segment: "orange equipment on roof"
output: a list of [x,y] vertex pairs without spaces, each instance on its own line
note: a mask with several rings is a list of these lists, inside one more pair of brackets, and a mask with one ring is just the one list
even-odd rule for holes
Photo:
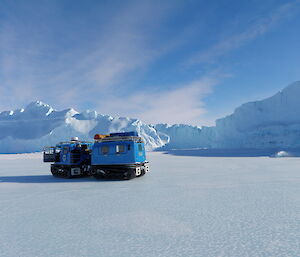
[[94,137],[95,140],[99,140],[109,136],[109,135],[100,134],[96,134]]

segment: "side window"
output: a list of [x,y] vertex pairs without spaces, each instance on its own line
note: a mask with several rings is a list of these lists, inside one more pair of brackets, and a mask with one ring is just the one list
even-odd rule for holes
[[46,148],[45,153],[46,154],[53,154],[55,149],[53,148]]
[[116,145],[116,153],[121,153],[125,151],[125,149],[124,145]]
[[105,145],[101,147],[101,151],[103,155],[104,155],[108,154],[109,150],[109,147]]
[[64,147],[63,150],[63,154],[67,154],[69,150],[69,147]]
[[127,147],[128,151],[130,151],[131,147],[129,143]]
[[142,144],[138,144],[138,151],[140,152],[144,151],[143,150]]

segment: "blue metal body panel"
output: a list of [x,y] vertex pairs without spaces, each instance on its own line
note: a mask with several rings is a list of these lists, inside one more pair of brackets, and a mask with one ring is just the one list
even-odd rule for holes
[[[119,141],[99,142],[95,142],[92,149],[92,155],[91,164],[94,165],[127,164],[142,163],[146,161],[145,150],[144,143],[138,143],[133,141],[127,140],[129,141]],[[104,153],[102,147],[106,147],[107,152]],[[120,152],[118,152],[118,148],[123,150]]]
[[[92,143],[84,142],[72,142],[68,143],[64,143],[56,145],[56,149],[60,151],[59,155],[60,155],[59,161],[54,163],[56,164],[61,165],[79,165],[86,162],[89,163],[91,158],[90,152],[89,151],[92,147]],[[79,146],[86,146],[87,151],[82,151]]]

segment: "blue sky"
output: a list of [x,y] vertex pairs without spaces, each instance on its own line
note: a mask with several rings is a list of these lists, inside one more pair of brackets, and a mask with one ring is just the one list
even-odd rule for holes
[[212,125],[215,119],[231,113],[240,104],[270,96],[292,82],[300,79],[300,1],[260,0],[239,1],[235,0],[202,1],[198,0],[174,1],[106,1],[44,0],[28,1],[0,0],[0,111],[19,108],[35,100],[42,100],[57,109],[72,107],[80,111],[87,109],[97,110],[99,113],[137,118],[149,123],[186,123],[196,125]]

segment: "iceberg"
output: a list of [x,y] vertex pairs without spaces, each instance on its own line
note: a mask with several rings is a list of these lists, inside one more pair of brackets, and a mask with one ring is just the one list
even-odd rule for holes
[[97,133],[107,134],[114,132],[121,132],[136,131],[144,139],[147,150],[161,150],[202,148],[217,149],[275,149],[279,151],[291,148],[300,148],[300,82],[295,82],[276,94],[263,100],[245,103],[239,107],[230,115],[216,120],[216,126],[208,127],[193,126],[185,124],[157,124],[153,125],[147,124],[138,119],[134,119],[126,117],[116,117],[100,114],[96,111],[88,110],[80,113],[71,108],[59,111],[40,101],[33,102],[24,108],[10,111],[4,111],[0,113],[0,153],[19,153],[41,151],[45,145],[54,145],[58,142],[66,140],[76,135],[82,140],[93,140],[93,136]]

